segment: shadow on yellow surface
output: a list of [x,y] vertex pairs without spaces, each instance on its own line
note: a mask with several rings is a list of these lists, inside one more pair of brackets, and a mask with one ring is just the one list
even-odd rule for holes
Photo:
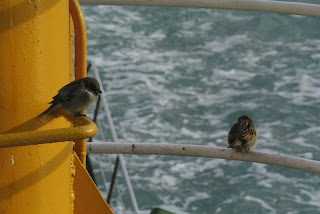
[[[60,150],[58,154],[54,156],[51,160],[45,163],[35,170],[12,182],[0,187],[0,201],[11,198],[12,197],[27,188],[34,185],[35,184],[46,177],[49,174],[54,171],[69,157],[71,148],[71,143],[65,146]],[[14,164],[15,166],[16,167],[11,169],[14,170],[20,167],[18,166],[25,163],[20,163],[16,161]],[[33,157],[30,157],[31,162]],[[24,155],[28,156],[28,153]]]

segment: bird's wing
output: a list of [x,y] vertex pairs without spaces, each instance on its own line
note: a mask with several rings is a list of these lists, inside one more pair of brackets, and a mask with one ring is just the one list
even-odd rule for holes
[[229,147],[233,148],[236,145],[234,145],[236,142],[236,140],[238,136],[237,137],[238,133],[238,125],[236,122],[231,128],[228,135],[228,139]]
[[78,83],[79,80],[71,82],[63,87],[59,90],[58,94],[53,97],[53,101],[50,102],[50,104],[56,104],[68,101],[72,98],[75,91],[78,90],[78,87],[74,87],[75,84],[79,84]]

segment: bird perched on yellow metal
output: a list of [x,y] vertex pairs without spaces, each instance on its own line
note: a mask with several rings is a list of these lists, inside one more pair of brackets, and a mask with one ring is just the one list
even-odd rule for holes
[[248,152],[256,143],[258,136],[256,130],[254,126],[253,121],[250,117],[246,115],[242,115],[242,116],[238,118],[238,120],[231,128],[229,132],[228,139],[228,144],[229,144],[228,148],[233,148],[236,152],[240,151],[241,152]]
[[57,109],[59,109],[66,113],[75,117],[83,115],[83,111],[87,109],[93,102],[97,100],[98,97],[101,92],[99,82],[94,78],[90,77],[87,77],[74,81],[66,85],[59,90],[58,94],[54,96],[52,101],[50,102],[51,106],[37,117],[40,118],[45,115],[50,113]]

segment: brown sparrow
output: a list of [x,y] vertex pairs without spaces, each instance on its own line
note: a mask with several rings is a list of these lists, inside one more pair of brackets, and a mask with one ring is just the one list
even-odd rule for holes
[[74,81],[66,85],[59,90],[58,94],[54,96],[52,101],[50,102],[51,106],[37,117],[40,118],[44,115],[50,113],[59,108],[71,115],[75,116],[84,116],[82,113],[96,100],[101,92],[99,82],[94,78],[90,77],[87,77]]
[[228,148],[232,148],[237,152],[239,151],[244,152],[248,152],[256,143],[258,136],[252,120],[249,116],[245,115],[242,115],[238,120],[231,128],[228,135],[228,144],[229,144]]

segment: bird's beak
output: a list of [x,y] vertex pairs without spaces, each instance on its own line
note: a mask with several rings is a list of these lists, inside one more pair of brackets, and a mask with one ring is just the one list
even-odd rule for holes
[[99,88],[98,91],[99,93],[103,93],[102,92]]

